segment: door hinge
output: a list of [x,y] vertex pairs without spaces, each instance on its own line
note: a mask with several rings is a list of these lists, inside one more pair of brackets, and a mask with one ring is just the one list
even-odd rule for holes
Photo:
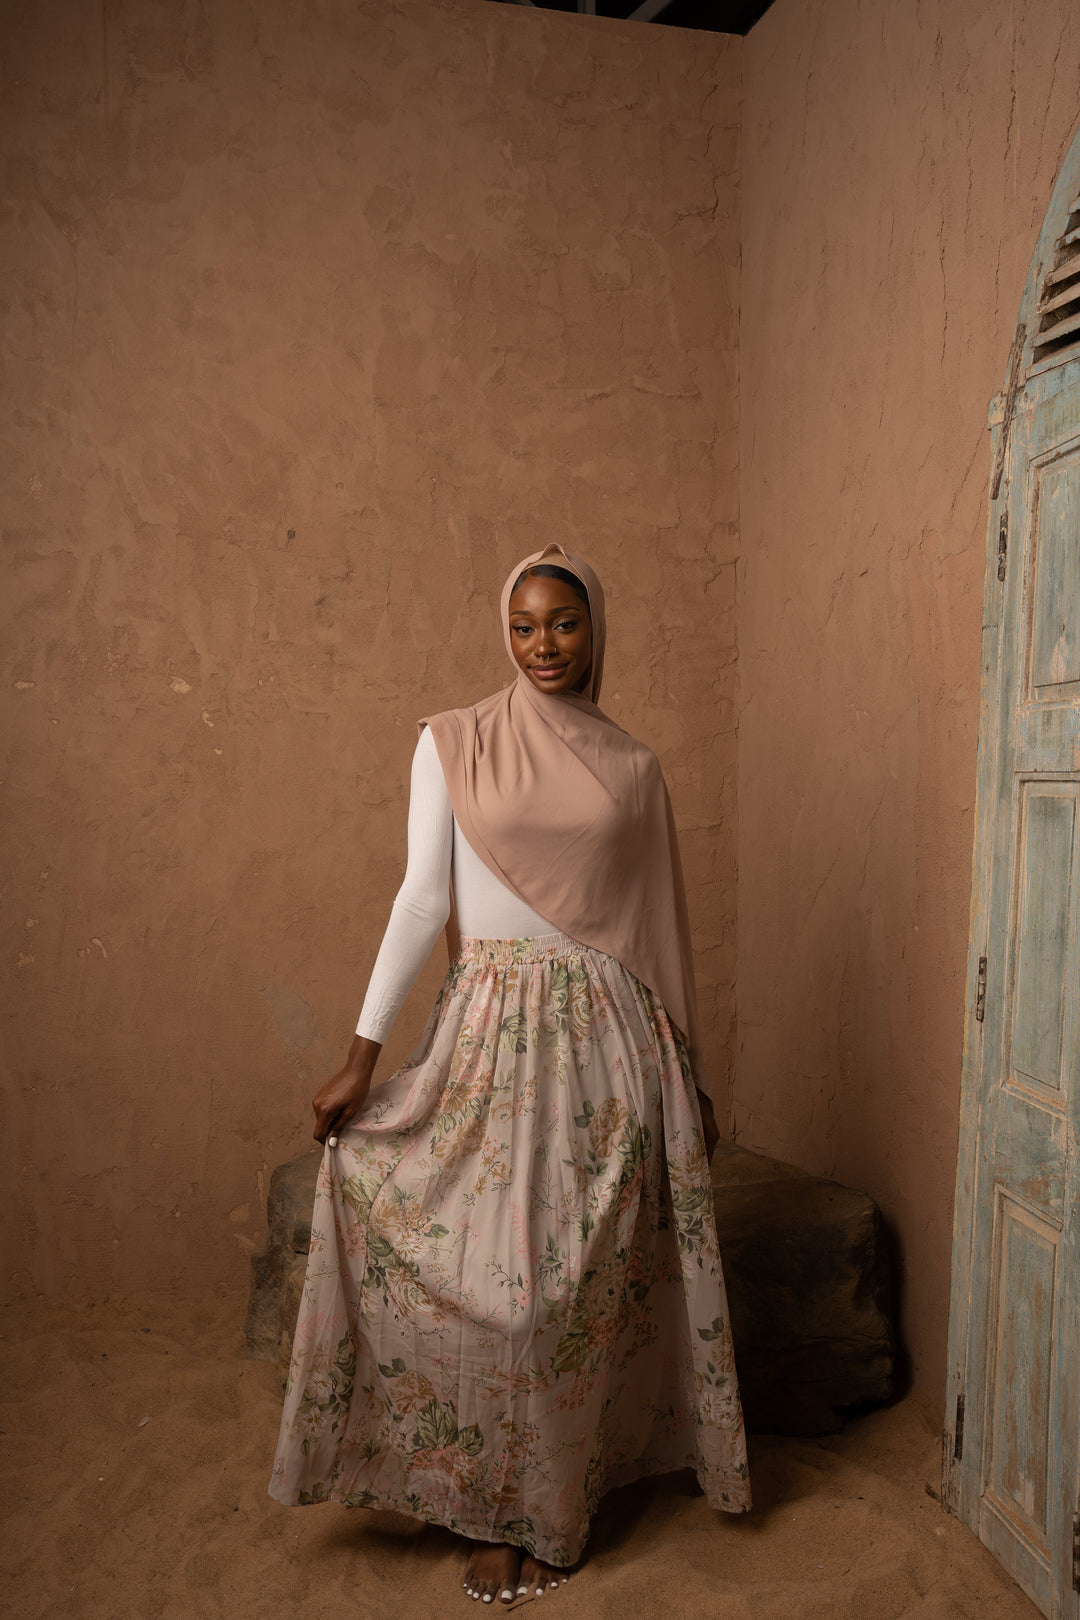
[[1072,1587],[1074,1592],[1080,1592],[1080,1512],[1073,1515]]
[[957,1395],[953,1447],[953,1457],[955,1461],[961,1461],[963,1454],[965,1407],[965,1396],[963,1392]]
[[977,987],[975,1010],[975,1017],[977,1021],[984,1022],[985,1012],[985,1005],[987,982],[987,957],[984,955],[979,958],[978,966]]
[[1008,508],[1006,507],[1001,514],[999,524],[997,577],[1000,582],[1004,582],[1006,575],[1008,532]]

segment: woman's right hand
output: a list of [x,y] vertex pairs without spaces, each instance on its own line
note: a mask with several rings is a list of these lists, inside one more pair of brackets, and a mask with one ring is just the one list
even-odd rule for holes
[[346,1064],[318,1091],[311,1102],[316,1121],[314,1138],[324,1144],[328,1136],[339,1134],[360,1112],[368,1096],[376,1060],[381,1049],[381,1044],[357,1035],[353,1040]]

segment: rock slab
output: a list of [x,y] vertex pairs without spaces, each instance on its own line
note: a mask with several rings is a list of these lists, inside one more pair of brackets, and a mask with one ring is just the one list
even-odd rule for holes
[[264,1244],[251,1255],[252,1277],[245,1328],[248,1355],[256,1359],[276,1361],[281,1387],[285,1387],[311,1238],[311,1222],[317,1180],[322,1159],[322,1149],[314,1149],[278,1167],[272,1173],[268,1197],[268,1232]]
[[[719,1241],[726,1281],[739,1376],[748,1428],[753,1432],[807,1436],[838,1431],[850,1410],[887,1401],[893,1392],[895,1348],[888,1241],[880,1213],[869,1196],[726,1142],[714,1154],[712,1173]],[[276,1169],[270,1183],[267,1242],[252,1256],[252,1282],[246,1326],[249,1355],[276,1362],[284,1386],[305,1271],[315,1187],[322,1155],[316,1149]]]
[[890,1244],[880,1211],[868,1195],[728,1143],[719,1144],[711,1165],[718,1235],[731,1314],[733,1339],[747,1425],[752,1432],[807,1436],[838,1431],[851,1410],[884,1403],[893,1395],[896,1345],[892,1297]]

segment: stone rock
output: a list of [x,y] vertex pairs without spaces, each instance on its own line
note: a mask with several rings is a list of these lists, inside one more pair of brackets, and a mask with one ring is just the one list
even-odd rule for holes
[[[868,1196],[722,1141],[713,1157],[712,1172],[719,1241],[728,1293],[739,1376],[748,1428],[755,1432],[802,1435],[836,1432],[851,1409],[884,1402],[892,1395],[895,1342],[891,1312],[888,1244],[880,1213]],[[275,1362],[284,1387],[305,1272],[315,1188],[322,1155],[317,1149],[275,1169],[270,1185],[267,1242],[252,1256],[252,1284],[246,1327],[249,1355]]]
[[895,1351],[889,1244],[881,1214],[869,1196],[723,1141],[713,1155],[712,1174],[719,1242],[731,1314],[733,1339],[747,1425],[753,1432],[808,1436],[839,1430],[851,1409],[887,1402],[893,1392]]
[[268,1197],[268,1235],[262,1247],[251,1256],[252,1276],[245,1330],[248,1354],[254,1359],[276,1361],[282,1389],[286,1381],[311,1236],[311,1220],[317,1181],[323,1152],[317,1148],[273,1170]]

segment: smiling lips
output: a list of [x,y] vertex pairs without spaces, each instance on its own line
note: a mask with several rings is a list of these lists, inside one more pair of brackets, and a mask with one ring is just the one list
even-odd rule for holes
[[536,665],[530,666],[530,673],[542,680],[557,678],[565,672],[569,665],[564,663],[560,665]]

